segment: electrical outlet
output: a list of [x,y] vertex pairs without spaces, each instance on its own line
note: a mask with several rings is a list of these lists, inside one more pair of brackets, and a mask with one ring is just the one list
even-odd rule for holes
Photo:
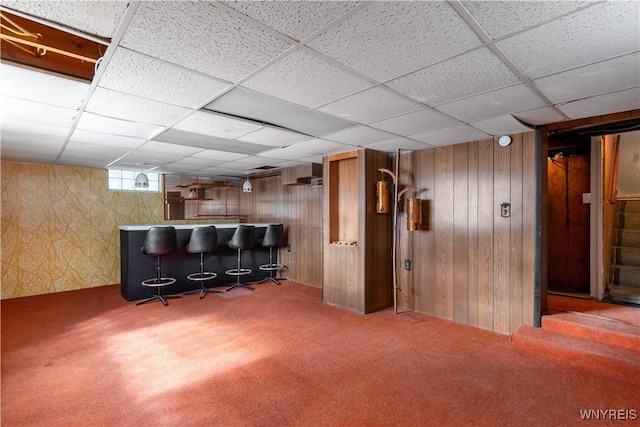
[[287,252],[291,252],[291,244],[287,244]]
[[510,217],[511,215],[511,207],[510,203],[506,202],[505,202],[501,204],[501,216],[504,217]]
[[412,263],[410,259],[405,259],[404,262],[404,269],[407,271],[411,271]]

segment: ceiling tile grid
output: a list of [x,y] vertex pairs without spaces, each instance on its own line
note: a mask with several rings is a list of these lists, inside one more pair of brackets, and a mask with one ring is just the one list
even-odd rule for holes
[[523,123],[541,125],[640,108],[640,15],[637,1],[467,1],[455,2],[407,1],[285,1],[269,2],[237,1],[183,1],[141,2],[127,9],[128,2],[112,1],[3,1],[1,6],[91,35],[116,38],[91,84],[11,65],[5,60],[0,65],[2,159],[103,167],[133,168],[144,162],[156,171],[186,174],[197,170],[198,176],[237,176],[264,166],[284,167],[311,162],[322,162],[322,156],[359,146],[387,151],[420,149],[529,130]]

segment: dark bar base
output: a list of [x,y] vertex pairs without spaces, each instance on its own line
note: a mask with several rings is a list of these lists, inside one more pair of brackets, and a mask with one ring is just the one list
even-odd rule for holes
[[[157,290],[142,285],[141,281],[156,276],[156,257],[146,255],[141,252],[146,230],[132,231],[120,230],[121,266],[121,296],[128,301],[150,298],[155,294]],[[178,250],[173,254],[162,257],[162,277],[175,277],[176,283],[162,288],[162,295],[179,294],[191,290],[200,289],[200,282],[188,280],[187,275],[199,271],[200,259],[199,255],[187,253],[185,248],[189,240],[191,229],[177,229]],[[237,253],[235,249],[228,248],[227,244],[236,228],[217,228],[218,242],[218,250],[204,256],[205,270],[218,273],[217,277],[206,282],[206,288],[224,287],[229,286],[229,282],[234,282],[235,277],[226,275],[224,271],[237,268]],[[243,282],[259,281],[265,278],[264,272],[259,270],[260,265],[269,263],[269,249],[257,245],[253,250],[242,250],[242,266],[253,270],[251,274],[242,277]],[[256,227],[256,240],[263,238],[267,227]]]

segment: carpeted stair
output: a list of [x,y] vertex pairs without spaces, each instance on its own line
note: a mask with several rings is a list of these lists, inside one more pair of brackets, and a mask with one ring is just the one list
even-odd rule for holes
[[512,344],[518,349],[565,361],[570,365],[598,371],[609,375],[623,378],[640,383],[640,308],[635,308],[554,296],[549,296],[550,313],[542,317],[542,328],[522,326],[512,336]]

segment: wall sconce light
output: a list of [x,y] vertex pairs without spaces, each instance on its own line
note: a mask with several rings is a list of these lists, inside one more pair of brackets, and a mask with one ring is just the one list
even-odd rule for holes
[[389,187],[388,182],[384,180],[376,181],[376,213],[389,213]]
[[249,179],[249,174],[248,172],[246,173],[247,177],[244,183],[243,184],[243,192],[249,193],[253,191],[252,185]]

